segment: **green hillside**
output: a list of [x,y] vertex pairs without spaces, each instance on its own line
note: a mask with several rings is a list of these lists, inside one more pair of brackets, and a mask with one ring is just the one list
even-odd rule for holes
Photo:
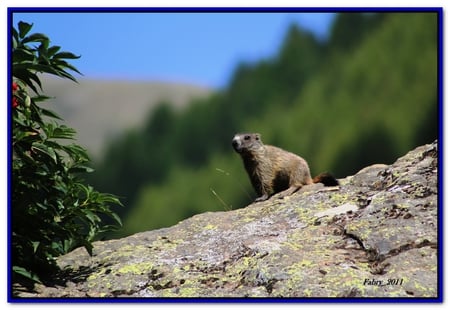
[[391,163],[416,145],[430,142],[437,138],[437,13],[392,13],[374,14],[342,13],[337,17],[328,42],[319,42],[309,33],[293,25],[289,30],[277,56],[254,64],[239,64],[228,88],[205,99],[192,103],[184,110],[175,112],[167,105],[162,104],[149,119],[145,128],[134,130],[112,144],[103,162],[99,163],[94,182],[100,189],[123,196],[127,208],[121,210],[125,221],[122,235],[171,225],[191,215],[202,212],[240,208],[253,201],[254,195],[238,155],[233,152],[230,143],[233,133],[247,131],[260,132],[265,143],[279,146],[299,154],[309,162],[313,175],[327,170],[339,177],[345,177],[372,163]]

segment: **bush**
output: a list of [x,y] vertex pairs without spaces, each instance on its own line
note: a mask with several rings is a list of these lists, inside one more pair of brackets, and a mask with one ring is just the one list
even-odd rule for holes
[[[122,224],[120,218],[110,210],[112,204],[120,204],[119,200],[113,195],[98,192],[88,185],[84,184],[81,175],[93,171],[87,166],[89,159],[85,149],[74,143],[66,142],[74,139],[75,130],[57,122],[62,119],[52,111],[41,107],[41,102],[49,98],[40,93],[42,86],[38,74],[45,73],[77,81],[68,71],[80,72],[65,60],[80,58],[69,52],[60,52],[60,46],[50,46],[50,39],[42,33],[28,34],[33,25],[19,21],[18,30],[12,29],[12,103],[11,107],[12,123],[12,188],[11,221],[12,227],[11,246],[13,277],[22,276],[37,281],[57,269],[54,258],[82,245],[92,255],[92,242],[99,233],[113,229]],[[111,225],[105,224],[106,218],[112,218]]]

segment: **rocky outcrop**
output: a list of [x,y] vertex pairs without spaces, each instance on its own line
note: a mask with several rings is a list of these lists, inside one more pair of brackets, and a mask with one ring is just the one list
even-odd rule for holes
[[355,175],[340,180],[340,186],[329,188],[317,184],[303,188],[300,192],[283,199],[272,198],[268,201],[253,204],[238,210],[200,214],[187,219],[172,227],[135,234],[126,238],[95,243],[92,258],[82,247],[57,259],[62,271],[60,283],[52,286],[36,285],[33,291],[16,290],[15,295],[21,297],[327,297],[438,297],[438,230],[437,142],[417,148],[391,165],[373,165],[362,170]]

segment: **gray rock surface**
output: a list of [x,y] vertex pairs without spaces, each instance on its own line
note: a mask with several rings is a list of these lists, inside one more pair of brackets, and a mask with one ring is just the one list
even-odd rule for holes
[[294,195],[281,199],[274,197],[268,201],[252,204],[242,209],[224,212],[204,213],[189,218],[172,227],[135,234],[126,238],[95,243],[92,258],[82,247],[57,259],[62,271],[59,283],[52,286],[36,285],[31,292],[16,287],[15,295],[21,297],[415,297],[438,297],[437,279],[438,270],[437,257],[438,234],[437,141],[431,144],[418,147],[391,165],[373,165],[362,170],[355,175],[340,180],[340,187],[326,188],[318,184],[306,187]]

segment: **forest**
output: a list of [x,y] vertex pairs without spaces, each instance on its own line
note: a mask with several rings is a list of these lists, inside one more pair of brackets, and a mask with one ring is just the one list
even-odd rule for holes
[[325,171],[332,172],[338,179],[354,174],[366,166],[375,163],[391,163],[414,147],[434,141],[438,136],[438,18],[436,12],[415,12],[343,13],[337,15],[327,40],[321,42],[311,33],[293,24],[286,32],[283,43],[275,56],[255,63],[239,63],[228,85],[207,98],[193,101],[183,109],[175,111],[169,102],[163,102],[148,116],[144,126],[130,130],[109,144],[103,158],[93,164],[95,171],[87,181],[100,190],[117,194],[125,206],[114,209],[123,219],[123,228],[106,238],[115,238],[142,231],[170,226],[190,216],[204,212],[226,211],[244,207],[252,202],[255,196],[239,156],[231,148],[231,139],[236,132],[260,132],[264,143],[278,146],[302,156],[308,161],[313,176]]

